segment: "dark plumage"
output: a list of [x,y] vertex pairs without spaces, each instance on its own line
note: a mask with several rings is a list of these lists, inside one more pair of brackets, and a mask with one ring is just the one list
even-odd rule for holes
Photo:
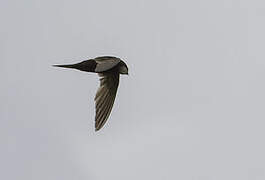
[[97,91],[95,98],[96,109],[95,126],[95,130],[97,131],[103,127],[107,120],[111,112],[114,102],[116,96],[117,90],[119,83],[119,74],[128,74],[128,68],[126,64],[120,59],[116,57],[106,56],[98,57],[94,59],[91,59],[74,64],[62,65],[52,65],[56,67],[71,68],[76,69],[82,71],[98,73],[100,77],[100,86]]

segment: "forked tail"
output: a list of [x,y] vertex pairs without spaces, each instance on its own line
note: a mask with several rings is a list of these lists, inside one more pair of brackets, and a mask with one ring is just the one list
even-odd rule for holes
[[77,68],[77,65],[75,64],[69,64],[65,65],[54,65],[52,66],[57,67],[70,68]]

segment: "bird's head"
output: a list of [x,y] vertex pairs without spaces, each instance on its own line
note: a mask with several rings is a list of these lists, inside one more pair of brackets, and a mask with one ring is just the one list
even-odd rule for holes
[[119,63],[121,63],[119,67],[119,73],[122,74],[128,75],[128,68],[126,64],[122,61]]

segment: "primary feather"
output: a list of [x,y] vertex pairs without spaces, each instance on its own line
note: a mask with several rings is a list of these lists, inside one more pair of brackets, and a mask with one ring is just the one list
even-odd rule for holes
[[100,82],[100,86],[97,91],[95,98],[96,108],[95,127],[96,131],[97,131],[102,128],[109,116],[113,106],[117,91],[117,90],[119,83],[119,74],[117,73],[111,74],[113,73],[100,73],[99,76],[101,77]]

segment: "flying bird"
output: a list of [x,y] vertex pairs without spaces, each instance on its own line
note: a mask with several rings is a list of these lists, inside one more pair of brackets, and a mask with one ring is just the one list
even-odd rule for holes
[[86,60],[79,63],[74,64],[60,65],[52,65],[57,67],[77,69],[78,70],[88,72],[98,73],[100,80],[100,86],[97,91],[94,99],[96,112],[95,119],[95,130],[97,131],[101,129],[106,122],[111,112],[114,102],[116,96],[117,90],[119,83],[119,75],[122,74],[128,75],[128,68],[126,64],[119,58],[110,56],[104,56],[100,57],[97,57],[93,59]]

